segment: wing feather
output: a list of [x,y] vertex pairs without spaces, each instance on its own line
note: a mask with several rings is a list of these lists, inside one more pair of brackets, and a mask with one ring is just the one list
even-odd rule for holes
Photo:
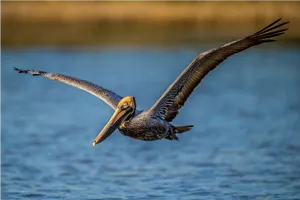
[[282,19],[278,19],[259,31],[253,34],[241,39],[226,44],[218,48],[213,49],[206,51],[202,53],[194,59],[191,63],[180,75],[169,87],[156,103],[149,109],[152,115],[159,118],[164,119],[169,122],[173,120],[176,116],[178,114],[178,110],[182,107],[187,99],[196,87],[205,76],[219,64],[223,61],[228,57],[236,53],[240,52],[253,46],[258,45],[263,43],[276,41],[270,38],[284,34],[287,29],[277,29],[290,22],[277,23]]
[[33,70],[23,70],[16,68],[14,68],[18,73],[31,74],[34,76],[43,76],[56,81],[62,82],[85,91],[101,99],[114,109],[116,108],[118,103],[122,98],[122,97],[113,92],[109,90],[94,84],[90,82],[73,77],[64,75],[62,74],[54,74],[41,71]]

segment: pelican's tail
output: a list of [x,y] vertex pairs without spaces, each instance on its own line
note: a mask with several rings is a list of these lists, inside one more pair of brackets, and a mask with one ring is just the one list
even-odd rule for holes
[[188,125],[184,126],[177,126],[175,127],[176,133],[182,133],[188,131],[193,128],[194,125]]

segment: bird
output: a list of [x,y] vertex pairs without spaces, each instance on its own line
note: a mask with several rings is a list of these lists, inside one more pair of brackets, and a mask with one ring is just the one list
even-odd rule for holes
[[290,21],[282,22],[281,17],[260,30],[252,34],[219,47],[208,50],[201,53],[191,62],[171,85],[167,89],[155,103],[151,108],[144,110],[136,110],[136,101],[134,96],[127,96],[123,97],[103,87],[94,84],[88,81],[73,77],[60,74],[56,74],[35,70],[25,70],[14,68],[18,73],[29,74],[36,76],[41,76],[73,86],[85,91],[99,98],[108,104],[115,111],[107,123],[93,141],[92,145],[94,146],[102,142],[108,137],[117,129],[122,134],[138,140],[151,141],[163,139],[174,140],[178,140],[177,135],[188,131],[192,129],[193,125],[176,126],[171,123],[178,114],[180,109],[183,107],[188,98],[205,76],[227,58],[232,55],[240,52],[254,46],[275,41],[274,37],[284,34],[287,28],[282,27]]

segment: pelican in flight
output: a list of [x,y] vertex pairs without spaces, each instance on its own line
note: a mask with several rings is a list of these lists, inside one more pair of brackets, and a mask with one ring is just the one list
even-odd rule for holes
[[123,97],[107,89],[84,80],[60,74],[55,74],[34,70],[25,70],[14,68],[18,73],[31,74],[34,76],[41,76],[73,86],[90,93],[101,99],[114,109],[114,113],[106,125],[96,137],[93,142],[93,146],[103,141],[117,129],[124,135],[136,139],[148,141],[158,140],[164,138],[170,140],[178,140],[176,135],[187,131],[191,129],[194,125],[178,126],[171,125],[172,120],[176,117],[180,109],[184,104],[195,88],[206,75],[228,57],[256,45],[276,41],[272,39],[284,33],[287,29],[281,27],[290,22],[280,22],[280,18],[259,31],[243,38],[226,44],[218,48],[214,48],[204,52],[197,56],[168,88],[150,109],[140,111],[136,109],[136,101],[134,96],[127,96]]

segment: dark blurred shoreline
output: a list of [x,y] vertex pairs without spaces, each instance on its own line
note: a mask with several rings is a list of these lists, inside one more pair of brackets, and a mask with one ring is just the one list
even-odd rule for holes
[[186,2],[96,2],[92,1],[86,2],[77,2],[43,1],[41,2],[2,2],[1,15],[1,39],[2,47],[21,47],[44,46],[52,47],[61,46],[121,46],[136,45],[143,46],[186,45],[190,46],[199,43],[225,41],[233,40],[253,32],[280,17],[290,21],[289,31],[280,38],[288,44],[300,44],[300,11],[300,2]]

